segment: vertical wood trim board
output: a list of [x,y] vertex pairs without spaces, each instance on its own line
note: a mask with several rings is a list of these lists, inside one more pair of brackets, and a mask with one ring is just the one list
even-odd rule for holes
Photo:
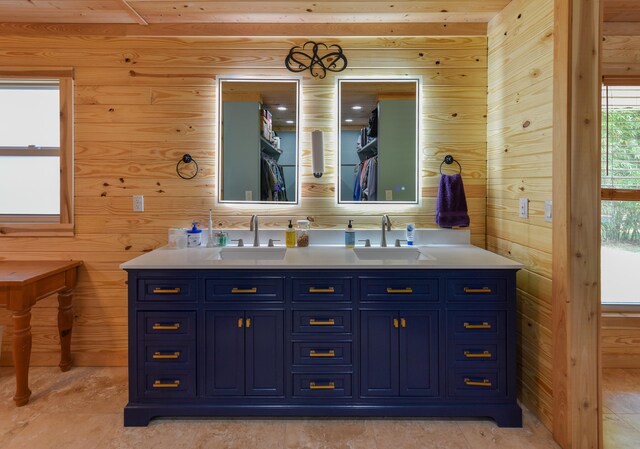
[[[216,142],[216,79],[217,75],[294,76],[284,68],[284,57],[292,46],[304,43],[305,39],[273,37],[255,38],[201,38],[2,35],[0,39],[0,68],[20,67],[27,69],[66,66],[74,68],[75,155],[74,164],[75,237],[19,237],[10,230],[0,237],[0,259],[84,259],[74,299],[75,319],[72,346],[76,365],[127,365],[126,273],[118,268],[120,263],[165,244],[169,227],[187,227],[193,219],[206,223],[211,206],[217,227],[247,229],[250,214],[259,213],[263,227],[284,229],[289,218],[311,217],[314,227],[342,229],[351,217],[359,228],[377,228],[383,209],[335,205],[336,166],[336,82],[333,73],[322,81],[305,75],[302,81],[301,116],[304,122],[300,139],[301,202],[299,206],[265,209],[227,205],[214,207]],[[329,43],[339,43],[349,59],[349,67],[341,76],[419,75],[423,77],[421,154],[422,204],[397,207],[389,214],[396,229],[411,221],[422,227],[434,227],[440,161],[450,153],[463,165],[473,244],[485,247],[486,185],[487,36],[331,38]],[[55,317],[57,303],[49,298],[33,309],[33,365],[56,365],[59,351]],[[326,173],[316,180],[311,173],[311,130],[325,131]],[[175,164],[185,152],[193,155],[202,171],[194,180],[181,180],[175,173]],[[6,331],[0,364],[11,364],[11,335]],[[132,195],[145,195],[145,213],[132,213]],[[8,314],[0,314],[0,324],[10,325]]]
[[[488,53],[487,183],[488,187],[487,245],[488,249],[523,263],[524,267],[518,275],[518,335],[520,351],[518,357],[519,397],[524,404],[539,417],[546,427],[551,428],[553,400],[552,377],[551,274],[551,224],[544,221],[544,200],[552,198],[552,168],[553,24],[554,9],[553,0],[514,0],[488,25]],[[518,218],[518,198],[529,198],[529,219]]]

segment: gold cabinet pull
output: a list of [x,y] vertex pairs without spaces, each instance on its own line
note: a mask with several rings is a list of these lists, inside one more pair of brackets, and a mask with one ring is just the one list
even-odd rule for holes
[[464,351],[464,356],[467,358],[490,358],[493,356],[492,355],[489,351],[485,351],[481,353],[475,353],[468,351]]
[[326,352],[318,352],[315,350],[310,350],[309,355],[311,357],[335,357],[335,352],[334,350],[330,350]]
[[314,382],[310,382],[310,384],[309,388],[312,390],[331,390],[335,389],[335,383],[333,382],[328,382],[328,384],[323,384],[319,385]]
[[181,385],[179,380],[175,380],[171,383],[164,383],[164,382],[160,380],[156,380],[155,382],[154,380],[153,388],[177,388]]
[[246,328],[250,328],[251,326],[251,320],[252,319],[248,318],[246,320]]
[[238,321],[237,326],[238,324],[238,328],[242,328],[243,326],[244,320],[241,318],[239,318]]
[[317,320],[312,318],[312,319],[309,320],[309,324],[312,326],[325,325],[335,325],[335,320],[333,319],[321,320]]
[[405,318],[401,318],[400,323],[402,328],[406,328],[406,320]]
[[154,330],[178,330],[180,327],[180,323],[171,324],[167,324],[155,323],[152,328]]
[[171,353],[167,353],[163,354],[162,352],[157,351],[153,354],[152,358],[155,359],[177,359],[180,357],[181,353],[178,351]]
[[465,378],[464,381],[465,385],[471,386],[490,387],[492,386],[491,380],[485,379],[482,381],[473,381],[468,378]]
[[480,289],[474,288],[472,288],[464,287],[464,292],[467,293],[490,293],[492,292],[491,288],[487,287],[479,288]]
[[393,321],[393,327],[397,329],[399,326],[399,324],[398,319],[394,318]]
[[310,287],[309,289],[309,293],[335,293],[335,289],[334,287],[322,288]]
[[464,323],[464,328],[467,329],[491,329],[492,325],[487,322],[483,322],[482,324],[471,324],[467,322]]
[[253,288],[244,289],[236,288],[232,288],[231,293],[234,294],[242,294],[253,293],[257,293],[257,288],[255,287]]
[[409,287],[402,289],[386,288],[387,293],[393,294],[396,293],[406,293],[410,294],[413,293],[413,289]]
[[179,294],[181,290],[178,286],[175,288],[168,289],[164,288],[154,288],[153,291],[154,294]]

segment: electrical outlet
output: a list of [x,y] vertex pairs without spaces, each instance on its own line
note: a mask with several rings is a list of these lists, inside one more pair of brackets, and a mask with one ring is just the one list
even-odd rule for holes
[[142,195],[134,195],[133,198],[133,211],[136,212],[143,212],[144,210],[144,196]]
[[385,200],[388,201],[392,201],[393,199],[393,191],[391,190],[385,190]]
[[528,198],[520,198],[519,203],[519,217],[522,218],[528,218],[528,208],[529,202]]
[[553,211],[552,206],[552,201],[547,199],[544,203],[544,218],[546,222],[552,222]]

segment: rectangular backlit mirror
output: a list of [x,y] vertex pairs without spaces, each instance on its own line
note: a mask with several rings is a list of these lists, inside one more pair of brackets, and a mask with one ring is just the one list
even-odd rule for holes
[[275,203],[294,204],[298,202],[298,163],[299,79],[258,79],[220,78],[218,82],[219,102],[218,188],[220,201],[225,202]]
[[419,101],[420,81],[416,78],[396,79],[340,79],[338,100],[339,120],[338,146],[339,164],[338,199],[340,203],[369,203],[374,202],[391,203],[417,203],[419,199],[418,147],[419,125]]

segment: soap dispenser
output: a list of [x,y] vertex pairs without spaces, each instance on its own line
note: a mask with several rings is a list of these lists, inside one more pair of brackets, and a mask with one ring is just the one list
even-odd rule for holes
[[294,228],[292,224],[292,220],[289,220],[289,223],[287,228],[285,232],[285,243],[287,248],[291,248],[295,247],[296,243],[296,233]]
[[187,247],[195,247],[200,246],[202,242],[201,238],[202,230],[197,228],[198,222],[192,222],[192,229],[187,231]]
[[352,224],[352,220],[349,220],[349,222],[346,230],[345,231],[345,247],[348,248],[354,248],[355,246],[355,231],[353,228]]

